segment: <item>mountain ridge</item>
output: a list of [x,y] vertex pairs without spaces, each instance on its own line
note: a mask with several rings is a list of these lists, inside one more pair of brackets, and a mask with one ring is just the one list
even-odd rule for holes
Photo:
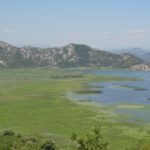
[[150,62],[150,50],[148,49],[146,49],[138,47],[133,47],[135,48],[130,48],[124,49],[126,48],[122,49],[115,49],[109,50],[110,52],[118,54],[129,53],[134,55],[147,62]]
[[17,47],[2,41],[0,41],[0,66],[3,67],[99,67],[120,68],[129,68],[134,65],[142,64],[145,62],[144,61],[137,57],[131,54],[115,54],[108,51],[100,50],[95,48],[91,48],[90,46],[83,44],[79,44],[71,43],[65,46],[60,47],[56,47],[44,48],[28,46],[24,47]]

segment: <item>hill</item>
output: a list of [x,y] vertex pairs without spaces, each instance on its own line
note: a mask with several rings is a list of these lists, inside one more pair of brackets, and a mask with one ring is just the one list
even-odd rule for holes
[[116,54],[120,54],[129,53],[135,56],[140,58],[141,59],[146,62],[150,62],[150,50],[137,47],[136,48],[122,49],[114,49],[109,51],[112,52]]
[[134,65],[141,64],[144,62],[139,58],[133,55],[128,53],[126,54],[116,54],[106,51],[104,51],[89,47],[89,46],[81,44],[75,44],[71,43],[66,46],[62,47],[44,48],[28,46],[29,47],[16,47],[9,44],[1,41],[0,44],[0,66],[3,67],[56,67],[100,67],[121,68],[129,68]]

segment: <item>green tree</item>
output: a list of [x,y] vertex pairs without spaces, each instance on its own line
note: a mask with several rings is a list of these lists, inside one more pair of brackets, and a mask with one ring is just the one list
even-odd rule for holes
[[86,138],[78,138],[78,137],[74,132],[72,135],[71,139],[77,143],[77,150],[107,150],[108,148],[108,143],[104,141],[102,136],[101,135],[101,131],[100,127],[95,127],[84,137]]

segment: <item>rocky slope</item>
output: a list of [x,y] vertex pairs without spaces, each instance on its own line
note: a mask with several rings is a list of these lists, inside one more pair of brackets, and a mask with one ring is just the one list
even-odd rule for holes
[[148,64],[136,64],[138,65],[134,65],[130,67],[131,70],[135,70],[136,71],[140,70],[145,71],[150,71],[150,65]]
[[78,44],[72,44],[72,43],[66,46],[62,47],[47,48],[29,47],[23,47],[19,48],[11,45],[5,42],[0,41],[0,66],[3,67],[39,67],[43,66],[50,67],[79,67],[83,66],[92,67],[102,67],[123,68],[129,68],[134,65],[141,64],[143,63],[143,61],[135,56],[131,54],[125,54],[121,55],[117,54],[113,54],[113,53],[92,48],[86,45]]

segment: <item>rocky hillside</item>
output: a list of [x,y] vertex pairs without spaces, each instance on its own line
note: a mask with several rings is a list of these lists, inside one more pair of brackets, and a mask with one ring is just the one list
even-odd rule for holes
[[150,71],[150,64],[136,64],[138,65],[134,65],[130,67],[131,70],[135,70],[136,71],[140,70],[145,71]]
[[92,67],[102,67],[123,68],[129,68],[134,65],[141,64],[144,62],[140,59],[130,54],[125,54],[121,55],[117,54],[113,54],[113,53],[92,48],[86,45],[76,44],[70,44],[66,46],[62,47],[47,48],[29,47],[21,47],[21,48],[13,46],[5,42],[0,41],[0,66],[3,67],[38,67],[42,66],[51,67],[79,67],[83,66]]

